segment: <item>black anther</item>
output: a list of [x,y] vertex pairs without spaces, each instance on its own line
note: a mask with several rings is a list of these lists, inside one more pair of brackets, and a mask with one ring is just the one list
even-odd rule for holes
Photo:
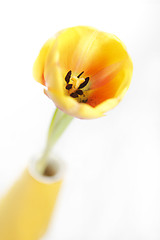
[[70,94],[71,97],[76,98],[78,97],[78,94],[75,92],[74,92]]
[[73,84],[68,84],[66,87],[67,90],[70,90],[72,88]]
[[88,99],[84,99],[86,100],[82,100],[82,103],[86,103]]
[[67,83],[68,84],[71,76],[71,72],[72,74],[71,69],[67,74],[65,78],[65,80]]
[[83,88],[87,85],[89,81],[89,77],[86,77],[84,82],[81,84],[80,85],[78,88],[79,89]]
[[76,77],[78,78],[85,72],[83,71]]
[[83,91],[79,89],[75,92],[79,95],[83,95]]

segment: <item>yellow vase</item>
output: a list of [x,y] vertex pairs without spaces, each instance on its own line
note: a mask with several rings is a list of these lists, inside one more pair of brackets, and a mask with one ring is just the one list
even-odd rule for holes
[[23,173],[19,180],[15,183],[8,193],[0,202],[0,240],[36,240],[40,239],[47,229],[49,221],[51,217],[54,206],[61,186],[63,174],[63,166],[62,162],[57,162],[55,161],[50,165],[54,172],[54,176],[43,176],[39,174],[36,170],[36,163],[32,162],[29,166]]

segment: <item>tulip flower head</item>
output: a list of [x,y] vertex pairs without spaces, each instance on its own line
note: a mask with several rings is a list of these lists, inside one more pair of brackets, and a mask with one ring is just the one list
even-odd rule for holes
[[101,117],[108,111],[117,105],[123,97],[129,87],[132,75],[133,66],[130,58],[123,43],[114,35],[99,31],[93,28],[84,26],[79,26],[62,30],[46,42],[42,48],[39,55],[36,60],[34,65],[33,72],[34,78],[39,82],[45,86],[44,93],[51,99],[52,99],[56,106],[65,113],[74,117],[88,119]]

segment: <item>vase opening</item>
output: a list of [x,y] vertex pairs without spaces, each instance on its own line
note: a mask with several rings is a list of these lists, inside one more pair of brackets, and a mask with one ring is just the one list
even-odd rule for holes
[[50,164],[49,163],[47,167],[46,167],[44,172],[43,175],[44,176],[50,177],[56,175],[56,171],[57,172],[55,168]]
[[37,158],[31,161],[28,168],[29,172],[33,178],[37,180],[38,182],[47,183],[47,184],[56,182],[62,180],[62,179],[64,175],[65,169],[65,165],[63,161],[59,159],[55,158],[53,159],[49,159],[48,165],[47,166],[43,174],[39,173],[39,171],[37,169]]

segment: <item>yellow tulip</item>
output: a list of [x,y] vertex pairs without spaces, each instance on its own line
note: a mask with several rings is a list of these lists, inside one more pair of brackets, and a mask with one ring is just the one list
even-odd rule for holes
[[129,87],[132,75],[133,67],[131,59],[128,54],[125,46],[115,35],[99,31],[94,28],[83,26],[79,26],[62,30],[44,44],[34,64],[33,71],[34,78],[39,82],[45,86],[44,93],[51,99],[52,99],[56,106],[65,113],[74,117],[88,119],[101,117],[106,112],[116,106],[123,97]]

